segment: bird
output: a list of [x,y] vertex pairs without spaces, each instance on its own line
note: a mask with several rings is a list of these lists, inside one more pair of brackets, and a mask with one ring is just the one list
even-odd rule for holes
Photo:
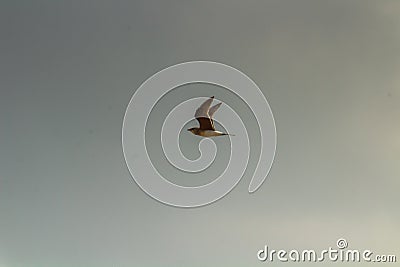
[[196,120],[200,123],[198,128],[194,127],[186,130],[191,132],[192,134],[204,137],[226,136],[227,135],[233,136],[233,134],[230,134],[219,131],[216,130],[214,126],[214,122],[212,118],[214,114],[218,109],[221,106],[222,102],[219,103],[211,107],[211,105],[214,99],[214,95],[200,105],[200,107],[196,110],[195,115]]

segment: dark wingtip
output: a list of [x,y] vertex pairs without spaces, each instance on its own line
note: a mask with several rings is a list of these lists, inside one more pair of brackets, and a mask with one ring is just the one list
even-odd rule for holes
[[214,98],[214,96],[210,97],[213,98]]

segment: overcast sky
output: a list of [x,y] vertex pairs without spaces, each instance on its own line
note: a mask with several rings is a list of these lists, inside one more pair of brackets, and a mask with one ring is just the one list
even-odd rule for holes
[[[32,266],[258,266],[272,263],[259,263],[255,255],[265,244],[274,249],[324,249],[334,247],[338,237],[346,238],[351,249],[369,249],[381,254],[400,254],[399,208],[400,166],[400,2],[395,0],[313,1],[154,1],[2,1],[0,5],[0,267]],[[165,67],[190,60],[210,60],[228,64],[244,72],[256,82],[268,99],[276,121],[278,140],[275,162],[266,182],[256,193],[249,195],[247,189],[251,175],[248,171],[238,186],[226,197],[212,205],[194,209],[181,209],[164,205],[147,196],[133,181],[124,162],[121,143],[122,119],[131,96],[144,80]],[[214,95],[238,105],[232,95],[217,87],[190,85],[181,98]],[[160,106],[166,112],[171,108],[167,98]],[[176,181],[186,183],[185,175],[180,175]],[[161,162],[165,173],[169,172],[167,164]],[[156,129],[160,120],[153,121]]]

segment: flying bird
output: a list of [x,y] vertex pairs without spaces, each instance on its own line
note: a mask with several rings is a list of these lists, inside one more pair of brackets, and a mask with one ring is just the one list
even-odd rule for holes
[[195,117],[196,119],[199,123],[200,127],[198,128],[191,128],[187,130],[191,132],[195,135],[201,136],[204,137],[210,137],[226,135],[231,135],[233,134],[223,133],[225,132],[216,131],[214,126],[214,122],[212,118],[214,114],[218,109],[221,106],[222,102],[215,105],[211,107],[212,101],[213,103],[214,96],[212,96],[203,103],[200,106],[196,111],[195,113]]

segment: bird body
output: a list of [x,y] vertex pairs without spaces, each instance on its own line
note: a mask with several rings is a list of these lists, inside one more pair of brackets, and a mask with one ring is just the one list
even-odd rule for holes
[[214,126],[214,122],[212,118],[213,114],[218,110],[222,103],[219,103],[211,107],[211,104],[214,98],[214,96],[213,96],[208,99],[197,109],[195,113],[195,117],[199,123],[200,127],[196,128],[191,128],[187,130],[191,132],[195,135],[201,136],[204,137],[212,137],[226,135],[231,135],[233,134],[224,133],[216,130]]
[[199,128],[192,128],[190,129],[189,129],[193,134],[204,137],[212,137],[224,135],[228,135],[229,134],[218,131],[206,130],[202,130]]

